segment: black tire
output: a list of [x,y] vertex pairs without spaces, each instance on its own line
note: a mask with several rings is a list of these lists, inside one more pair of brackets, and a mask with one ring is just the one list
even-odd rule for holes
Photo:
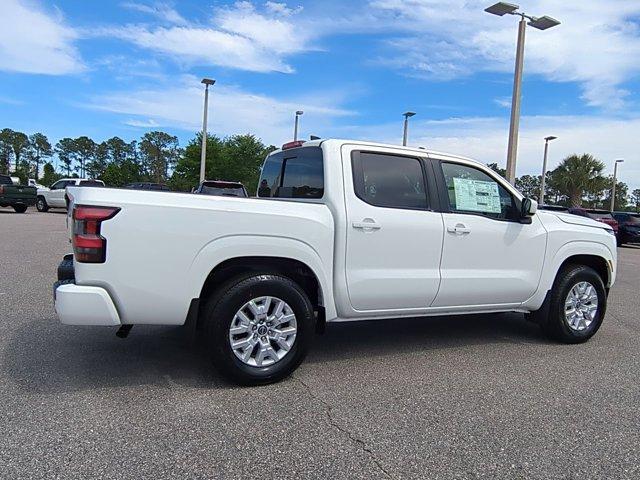
[[[589,267],[582,265],[569,265],[561,270],[556,278],[550,298],[549,313],[546,319],[542,319],[540,323],[543,330],[550,339],[563,343],[572,344],[586,342],[598,331],[603,321],[606,312],[607,300],[607,295],[603,281],[596,271]],[[596,290],[598,298],[596,315],[590,325],[581,331],[573,330],[565,319],[565,302],[572,288],[579,283],[584,281],[589,282]]]
[[16,213],[25,213],[27,210],[28,206],[23,204],[17,204],[19,205],[14,205],[13,208]]
[[38,195],[36,203],[36,207],[39,212],[46,212],[50,209],[44,197]]
[[[290,279],[277,275],[269,274],[254,275],[238,277],[227,283],[209,299],[205,308],[203,322],[205,327],[207,347],[210,351],[214,366],[224,377],[233,382],[243,385],[262,385],[276,382],[291,374],[300,364],[307,354],[314,331],[314,313],[312,305],[303,289]],[[252,366],[242,362],[234,353],[229,342],[229,330],[236,312],[249,301],[262,296],[278,297],[289,305],[296,317],[297,331],[293,346],[283,358],[273,364],[263,367]]]

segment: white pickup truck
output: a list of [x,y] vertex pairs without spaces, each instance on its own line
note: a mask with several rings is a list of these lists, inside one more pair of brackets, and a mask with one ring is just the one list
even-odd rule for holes
[[574,215],[535,210],[537,206],[487,167],[466,158],[419,149],[344,140],[322,140],[287,144],[267,157],[259,181],[258,198],[238,198],[146,191],[68,188],[71,201],[68,220],[74,254],[67,256],[58,269],[54,306],[63,324],[120,326],[119,334],[124,337],[133,324],[193,325],[206,341],[216,367],[230,379],[247,385],[274,382],[292,372],[306,355],[312,335],[327,322],[498,312],[527,313],[551,338],[568,343],[584,342],[596,333],[604,318],[608,291],[615,281],[617,256],[615,236],[608,225]]
[[83,178],[62,178],[49,187],[38,186],[37,193],[36,207],[39,212],[46,212],[51,208],[67,208],[67,204],[65,196],[66,188],[73,186],[92,186],[104,187],[104,183],[100,180],[95,180]]

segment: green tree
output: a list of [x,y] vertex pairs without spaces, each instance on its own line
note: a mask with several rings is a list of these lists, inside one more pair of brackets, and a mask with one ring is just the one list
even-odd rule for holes
[[541,180],[541,176],[523,175],[523,176],[516,178],[515,186],[524,196],[538,199],[540,192]]
[[44,163],[43,171],[43,175],[41,180],[42,184],[48,187],[54,183],[61,178],[60,174],[56,173],[53,166],[50,162]]
[[[241,181],[246,187],[250,194],[255,193],[262,164],[268,153],[276,149],[272,146],[266,147],[259,139],[252,135],[235,135],[222,140],[214,136],[208,135],[207,140],[206,165],[205,178],[211,180]],[[173,190],[187,191],[199,183],[201,148],[201,134],[197,134],[189,143],[186,148],[183,156],[178,162],[171,178],[170,184]]]
[[640,189],[634,189],[631,193],[630,197],[631,201],[631,202],[637,213],[640,212]]
[[139,165],[131,159],[126,159],[119,163],[110,162],[99,178],[104,181],[107,186],[120,187],[124,186],[130,183],[140,182],[142,180],[142,176]]
[[[628,190],[628,186],[626,183],[617,181],[616,184],[616,188],[614,204],[614,210],[619,211],[625,210],[628,203],[628,199],[629,195]],[[608,176],[607,181],[608,185],[606,189],[606,194],[603,203],[603,208],[610,209],[611,203],[611,188],[613,184],[613,176]]]
[[497,163],[490,163],[486,165],[494,171],[504,178],[505,176],[506,178],[506,169],[504,169],[498,166]]
[[[169,184],[172,189],[178,191],[188,191],[199,184],[201,153],[201,144],[202,134],[198,133],[188,144],[185,149],[184,154],[178,161],[171,177]],[[226,178],[223,173],[222,165],[224,152],[224,145],[222,140],[215,136],[207,134],[207,138],[205,178],[209,180]]]
[[37,182],[39,179],[40,163],[46,158],[53,156],[53,148],[47,137],[43,134],[38,132],[33,134],[29,138],[28,155],[33,165],[34,177]]
[[560,194],[567,197],[570,206],[581,206],[585,193],[589,192],[602,191],[605,184],[606,180],[602,175],[604,168],[604,164],[591,155],[587,154],[578,155],[574,154],[564,159],[558,167],[552,171],[550,184],[553,188],[557,189]]
[[29,139],[25,133],[6,128],[0,132],[0,137],[2,141],[8,148],[13,157],[15,164],[15,170],[17,171],[23,156],[29,144]]
[[96,145],[92,159],[87,163],[86,167],[86,171],[89,177],[94,178],[99,178],[103,174],[110,162],[108,147],[105,141],[101,143]]
[[96,158],[97,144],[90,138],[86,136],[82,136],[74,139],[74,149],[76,156],[76,161],[80,164],[79,173],[81,177],[86,177],[86,166]]
[[58,141],[55,147],[55,152],[63,166],[66,171],[66,175],[69,177],[71,176],[72,164],[76,157],[75,143],[73,138],[64,137]]
[[13,151],[10,142],[11,135],[12,129],[5,128],[0,131],[0,173],[9,173]]
[[176,164],[181,152],[180,151],[177,137],[160,131],[152,131],[145,134],[140,141],[139,146],[140,152],[143,160],[142,164],[146,174],[160,184],[165,181],[168,174],[168,170]]

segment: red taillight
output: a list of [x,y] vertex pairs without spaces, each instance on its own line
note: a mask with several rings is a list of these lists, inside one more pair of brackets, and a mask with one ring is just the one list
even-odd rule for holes
[[113,207],[75,206],[73,210],[73,233],[72,240],[75,260],[82,263],[104,263],[106,255],[106,239],[100,235],[101,222],[102,222],[114,217],[120,209]]
[[300,147],[306,142],[302,140],[297,140],[299,141],[293,141],[286,143],[283,145],[282,146],[282,150],[285,150]]
[[5,192],[5,187],[2,185],[0,185],[0,194],[4,194]]

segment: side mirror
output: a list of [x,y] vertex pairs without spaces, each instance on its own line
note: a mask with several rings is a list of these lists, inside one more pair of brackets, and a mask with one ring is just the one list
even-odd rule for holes
[[526,197],[522,200],[521,209],[521,217],[524,218],[533,216],[537,211],[538,202],[534,200]]

